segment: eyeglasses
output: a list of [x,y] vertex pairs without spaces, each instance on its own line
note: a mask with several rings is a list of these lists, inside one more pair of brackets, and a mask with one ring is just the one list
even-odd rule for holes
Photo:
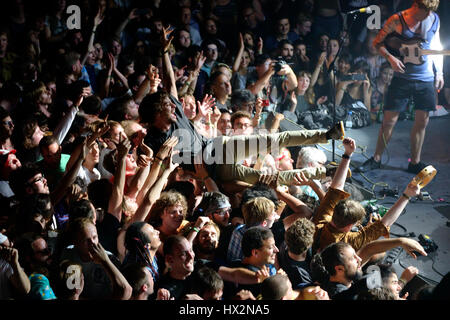
[[41,177],[38,178],[29,183],[29,185],[32,185],[41,181],[42,181],[42,183],[45,178],[46,177],[42,174],[41,173]]

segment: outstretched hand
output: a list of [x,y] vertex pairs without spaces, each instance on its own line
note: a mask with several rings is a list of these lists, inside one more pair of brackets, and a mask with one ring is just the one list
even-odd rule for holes
[[163,27],[163,31],[162,31],[160,39],[162,48],[164,49],[164,52],[166,52],[169,50],[171,43],[174,38],[173,34],[171,37],[171,33],[175,30],[170,28],[172,27],[170,25],[167,27]]

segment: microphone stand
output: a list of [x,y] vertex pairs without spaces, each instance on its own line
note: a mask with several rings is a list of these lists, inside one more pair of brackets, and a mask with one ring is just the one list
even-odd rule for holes
[[[336,97],[337,91],[336,93],[337,69],[336,61],[341,54],[343,46],[345,40],[345,36],[341,35],[339,41],[339,48],[337,53],[335,57],[329,67],[327,71],[328,75],[333,70],[333,78],[331,82],[332,100],[333,110],[332,115],[333,113],[333,125],[337,124],[336,123]],[[345,32],[349,37],[349,31],[356,19],[357,14],[353,14],[353,20],[352,20],[349,28],[343,27]],[[335,140],[332,140],[332,161],[335,162]],[[343,14],[347,15],[350,13],[345,13]]]

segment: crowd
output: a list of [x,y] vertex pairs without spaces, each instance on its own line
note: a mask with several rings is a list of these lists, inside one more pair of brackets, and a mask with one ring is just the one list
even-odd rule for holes
[[[382,115],[384,94],[393,77],[393,67],[371,46],[378,30],[368,30],[360,17],[346,33],[340,13],[371,4],[379,5],[384,22],[391,14],[411,6],[412,1],[377,1],[163,0],[33,1],[9,0],[3,3],[0,38],[0,299],[35,300],[119,299],[124,300],[281,300],[360,300],[439,299],[445,295],[448,277],[435,287],[426,286],[409,298],[404,288],[420,271],[408,266],[401,275],[383,261],[386,251],[399,246],[414,257],[427,254],[417,241],[407,238],[389,238],[389,231],[411,198],[419,195],[419,187],[410,184],[384,216],[372,216],[368,219],[359,194],[346,181],[352,175],[349,166],[357,142],[346,135],[341,121],[351,115],[354,128],[369,125]],[[328,163],[326,154],[314,145],[341,139],[345,152],[339,165]],[[209,162],[232,145],[242,145],[244,149],[224,154],[224,162]],[[73,4],[79,8],[80,16],[66,9]],[[333,121],[334,104],[338,123]]]

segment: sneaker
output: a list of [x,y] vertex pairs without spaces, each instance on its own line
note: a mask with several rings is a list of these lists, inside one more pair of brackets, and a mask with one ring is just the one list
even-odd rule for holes
[[381,167],[381,162],[376,162],[372,156],[371,158],[367,160],[359,167],[357,169],[358,172],[365,172],[370,171],[374,169],[380,169]]
[[427,165],[422,162],[416,163],[418,164],[413,164],[410,162],[408,166],[407,172],[408,172],[412,173],[417,174],[424,169]]
[[337,124],[326,132],[326,135],[328,139],[337,140],[343,140],[344,138],[345,133],[343,121],[339,121]]
[[[329,177],[333,177],[336,172],[337,169],[339,165],[338,163],[332,161],[326,164],[325,163],[326,172],[326,176]],[[352,175],[350,168],[349,168],[347,173],[347,177],[345,178],[350,178]]]

